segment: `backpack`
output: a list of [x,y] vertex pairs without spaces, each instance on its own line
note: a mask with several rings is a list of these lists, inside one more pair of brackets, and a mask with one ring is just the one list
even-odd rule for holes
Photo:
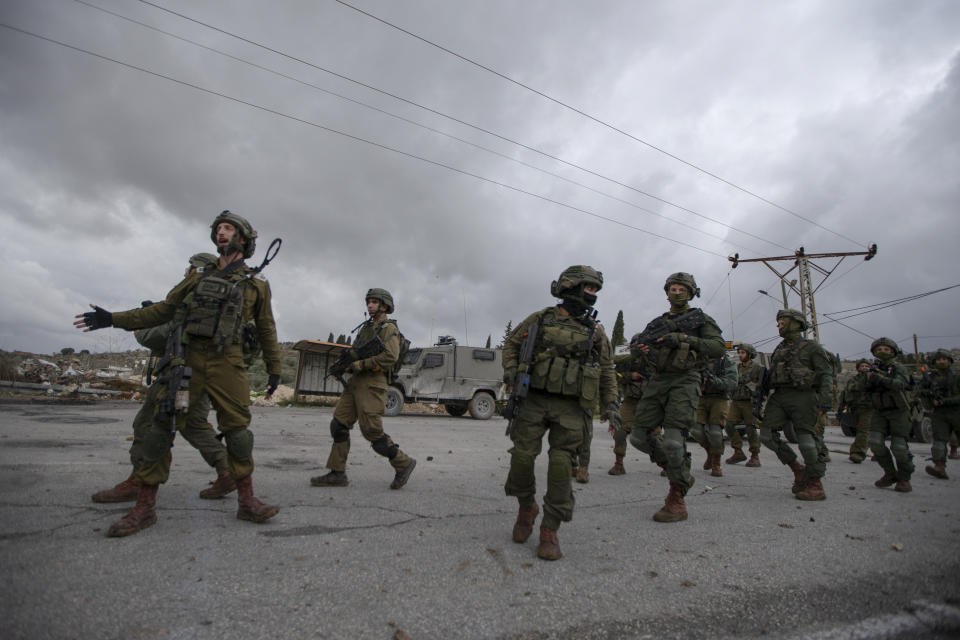
[[410,349],[411,343],[399,330],[399,329],[394,321],[399,342],[399,349],[397,361],[388,375],[389,381],[392,382],[396,379]]

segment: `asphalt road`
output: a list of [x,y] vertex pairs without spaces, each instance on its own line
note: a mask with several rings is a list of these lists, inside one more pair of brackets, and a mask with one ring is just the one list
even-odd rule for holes
[[[674,524],[656,524],[650,517],[662,504],[668,483],[638,451],[627,455],[627,476],[609,476],[612,440],[597,423],[590,484],[576,486],[577,510],[559,532],[564,559],[550,563],[535,558],[537,534],[522,546],[509,540],[516,507],[501,489],[509,461],[503,421],[408,415],[385,419],[386,429],[419,464],[407,487],[391,492],[392,470],[355,431],[346,488],[310,488],[309,477],[320,473],[330,444],[328,408],[254,408],[256,494],[282,509],[270,522],[258,525],[235,520],[236,500],[204,501],[196,495],[214,475],[195,451],[178,439],[171,479],[158,493],[159,523],[129,538],[107,539],[103,532],[130,506],[92,504],[89,495],[122,480],[128,472],[127,438],[136,403],[108,401],[83,406],[0,404],[0,638],[231,638],[620,638],[953,638],[960,634],[960,463],[949,461],[950,481],[935,480],[922,472],[929,445],[912,444],[918,469],[910,495],[873,487],[882,470],[875,463],[851,464],[844,454],[851,440],[830,427],[827,440],[833,456],[824,485],[829,499],[813,504],[792,499],[791,472],[763,450],[761,469],[726,466],[723,479],[700,470],[703,452],[693,450],[696,485],[687,497],[689,520]],[[538,480],[545,480],[544,454],[538,464]]]

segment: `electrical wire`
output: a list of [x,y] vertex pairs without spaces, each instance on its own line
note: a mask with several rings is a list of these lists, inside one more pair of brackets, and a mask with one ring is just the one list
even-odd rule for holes
[[[932,295],[960,287],[960,283],[938,289],[893,300],[835,312],[825,313],[823,315],[833,320],[833,316],[846,313],[850,314],[839,319],[846,319],[885,309]],[[860,313],[848,313],[853,311],[860,311]]]
[[722,254],[678,240],[578,207],[461,169],[408,152],[341,131],[267,107],[182,80],[100,54],[4,23],[0,23],[1,27],[107,61],[159,78],[284,118],[403,156],[445,169],[523,194],[599,219],[720,258],[727,258]]
[[[678,156],[664,149],[588,113],[463,55],[453,51],[421,36],[350,4],[342,0],[335,0],[336,2],[359,13],[442,51],[548,100],[587,119],[652,149],[773,207],[809,223],[858,246],[864,246],[864,244],[825,226],[798,213]],[[145,0],[139,0],[148,4],[154,4]]]
[[326,68],[245,37],[147,0],[138,0],[139,2],[267,51],[323,72],[345,81],[386,96],[509,143],[534,153],[645,196],[659,202],[722,226],[747,236],[788,251],[792,249],[774,241],[764,238],[744,229],[738,228],[684,206],[680,205],[661,197],[587,168],[544,151],[517,141],[475,124],[460,119],[440,111]]
[[[330,90],[309,82],[181,36],[84,0],[73,0],[77,3],[113,16],[117,18],[181,41],[227,58],[308,87],[326,94],[448,138],[574,185],[636,209],[642,212],[668,221],[693,231],[721,241],[731,246],[756,253],[756,250],[735,243],[727,238],[709,232],[641,206],[635,203],[594,188],[569,178],[510,156],[506,154],[391,112],[356,99]],[[726,225],[722,225],[735,231],[738,229]]]

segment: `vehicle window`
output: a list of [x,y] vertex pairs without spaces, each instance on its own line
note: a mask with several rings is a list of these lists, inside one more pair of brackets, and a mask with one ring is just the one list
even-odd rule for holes
[[475,349],[473,352],[473,358],[478,360],[491,361],[495,360],[495,353],[493,350],[479,349]]
[[444,361],[444,354],[438,353],[429,353],[425,356],[422,368],[426,369],[431,368],[435,368],[443,365]]
[[403,364],[406,365],[410,365],[415,364],[418,360],[422,352],[422,348],[417,348],[413,349],[410,349],[405,356]]

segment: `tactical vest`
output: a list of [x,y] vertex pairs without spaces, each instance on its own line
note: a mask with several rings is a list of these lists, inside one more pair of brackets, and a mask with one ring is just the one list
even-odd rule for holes
[[[655,343],[650,346],[650,356],[656,371],[660,373],[682,373],[693,370],[702,370],[707,363],[707,359],[703,357],[686,341],[674,348],[666,346],[662,343]],[[670,318],[669,311],[660,317]],[[687,335],[694,335],[691,331]]]
[[770,386],[774,388],[781,387],[803,390],[814,390],[816,382],[816,375],[815,371],[803,363],[800,358],[801,352],[808,349],[808,340],[799,337],[793,344],[787,345],[783,343],[777,346],[771,357],[770,378]]
[[856,407],[873,407],[868,386],[868,382],[865,374],[858,372],[855,376],[848,381],[845,391],[847,404]]
[[549,393],[580,398],[581,405],[589,411],[597,401],[599,393],[600,372],[599,363],[599,337],[595,326],[586,326],[578,320],[560,316],[552,307],[544,312],[539,319],[540,327],[531,365],[530,387]]
[[245,283],[249,277],[239,269],[227,272],[224,270],[205,275],[199,280],[192,291],[185,297],[181,312],[185,314],[184,325],[184,333],[188,339],[193,337],[210,339],[221,350],[232,345],[240,343],[243,326],[242,317]]
[[755,382],[757,369],[761,365],[752,360],[747,363],[742,362],[738,364],[738,385],[736,390],[733,395],[733,400],[740,401],[751,400],[756,386]]
[[[871,389],[871,398],[874,408],[881,411],[903,410],[909,408],[909,403],[903,390],[890,389],[883,387],[880,383],[876,383]],[[901,365],[894,362],[886,364],[878,359],[873,366],[885,373],[874,373],[873,376],[880,376],[890,379],[901,377],[905,378],[908,384],[912,381]]]

